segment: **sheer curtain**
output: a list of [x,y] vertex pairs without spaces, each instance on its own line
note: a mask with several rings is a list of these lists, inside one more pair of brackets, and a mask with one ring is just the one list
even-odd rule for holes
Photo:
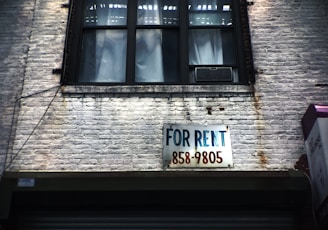
[[147,30],[137,30],[136,53],[136,70],[135,68],[136,76],[136,82],[163,82],[164,80],[163,56],[162,51],[162,31],[159,29],[151,29]]
[[[163,54],[162,47],[162,29],[138,29],[136,33],[136,62],[135,66],[136,82],[164,82]],[[162,25],[162,8],[159,0],[138,0],[138,18],[137,25]]]
[[80,80],[83,82],[122,82],[125,80],[126,46],[126,32],[118,30],[98,30],[100,31],[85,32],[83,42],[81,71]]
[[189,32],[189,65],[214,65],[223,64],[223,60],[222,43],[221,31],[217,29],[191,29]]
[[96,82],[125,82],[126,60],[126,31],[118,30],[107,30],[105,31],[97,31],[96,36],[96,69]]
[[[107,30],[98,30],[86,31],[83,38],[81,80],[83,82],[125,82],[126,61],[127,39],[127,34],[126,30],[109,29]],[[89,0],[87,5],[86,12],[88,19],[85,24],[100,26],[103,25],[126,25],[126,0],[118,0],[114,1],[108,0]]]
[[189,0],[189,22],[190,26],[201,26],[205,28],[203,29],[189,29],[189,65],[202,65],[223,64],[222,38],[220,29],[205,29],[208,25],[218,25],[218,9],[218,5],[216,0]]

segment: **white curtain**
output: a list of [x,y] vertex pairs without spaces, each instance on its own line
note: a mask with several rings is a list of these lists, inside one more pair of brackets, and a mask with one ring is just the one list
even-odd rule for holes
[[216,65],[223,64],[223,60],[222,43],[221,31],[217,29],[190,29],[189,34],[189,65]]
[[118,30],[106,30],[104,31],[97,31],[96,36],[96,58],[97,62],[96,71],[96,77],[95,82],[125,82],[126,60],[126,31]]
[[189,0],[189,22],[191,26],[195,25],[200,26],[204,26],[204,29],[189,29],[189,65],[214,65],[223,64],[222,40],[221,31],[218,29],[206,29],[206,26],[211,25],[217,25],[218,15],[218,10],[220,11],[222,9],[218,9],[218,5],[217,0]]
[[[163,82],[164,80],[163,60],[162,41],[162,30],[158,29],[141,29],[136,31],[136,62],[135,66],[136,82]],[[158,0],[138,0],[138,25],[158,25],[162,24],[162,10]]]
[[[82,82],[125,82],[126,60],[127,38],[127,34],[126,30],[118,30],[110,29],[108,30],[95,30],[84,33],[82,52],[82,69],[80,78]],[[98,0],[92,0],[87,8],[88,13],[94,18],[92,24],[95,25],[125,25],[126,21],[126,6],[125,1],[117,0],[112,4],[114,1]]]
[[164,80],[163,58],[162,49],[162,31],[159,29],[151,29],[147,30],[137,30],[136,53],[136,82],[163,82]]

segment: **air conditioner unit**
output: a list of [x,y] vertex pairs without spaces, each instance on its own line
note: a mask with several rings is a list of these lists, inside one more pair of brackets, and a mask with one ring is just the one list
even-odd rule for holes
[[232,80],[232,67],[196,67],[195,70],[195,80],[198,82],[204,82],[208,81],[215,82],[213,81],[220,82],[231,82]]

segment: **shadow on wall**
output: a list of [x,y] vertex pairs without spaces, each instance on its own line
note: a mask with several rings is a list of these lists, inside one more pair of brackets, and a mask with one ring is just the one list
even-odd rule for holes
[[35,5],[35,1],[17,0],[18,1],[4,0],[0,0],[0,7],[1,11],[0,20],[0,28],[1,26],[0,38],[1,42],[0,47],[1,52],[0,63],[0,77],[1,81],[0,86],[0,106],[1,110],[0,123],[0,175],[2,175],[5,163],[6,155],[10,146],[10,137],[13,133],[12,127],[15,123],[14,114],[18,112],[15,108],[17,102],[17,98],[20,98],[22,90],[22,86],[26,65],[26,60],[29,48],[29,41],[31,33]]

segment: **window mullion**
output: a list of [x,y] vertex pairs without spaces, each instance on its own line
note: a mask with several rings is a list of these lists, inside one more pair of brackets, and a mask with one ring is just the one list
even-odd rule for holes
[[126,82],[130,84],[132,84],[136,81],[134,80],[135,74],[135,61],[136,41],[136,32],[137,12],[137,1],[135,0],[128,0],[128,10],[127,31],[128,35],[127,40],[127,47],[126,68]]
[[188,1],[180,1],[180,16],[179,14],[180,20],[179,18],[180,26],[180,36],[179,40],[180,48],[179,50],[180,54],[180,79],[181,83],[188,83],[189,72],[188,43],[188,29],[189,25],[188,10]]
[[[68,19],[69,27],[69,33],[67,33],[66,38],[65,51],[63,65],[63,72],[62,83],[72,83],[78,82],[78,75],[79,71],[81,50],[83,34],[83,22],[84,24],[83,14],[84,4],[79,4],[75,2],[77,1],[72,1],[70,8],[70,15]],[[77,40],[79,42],[73,42]],[[77,54],[76,56],[73,54]]]

